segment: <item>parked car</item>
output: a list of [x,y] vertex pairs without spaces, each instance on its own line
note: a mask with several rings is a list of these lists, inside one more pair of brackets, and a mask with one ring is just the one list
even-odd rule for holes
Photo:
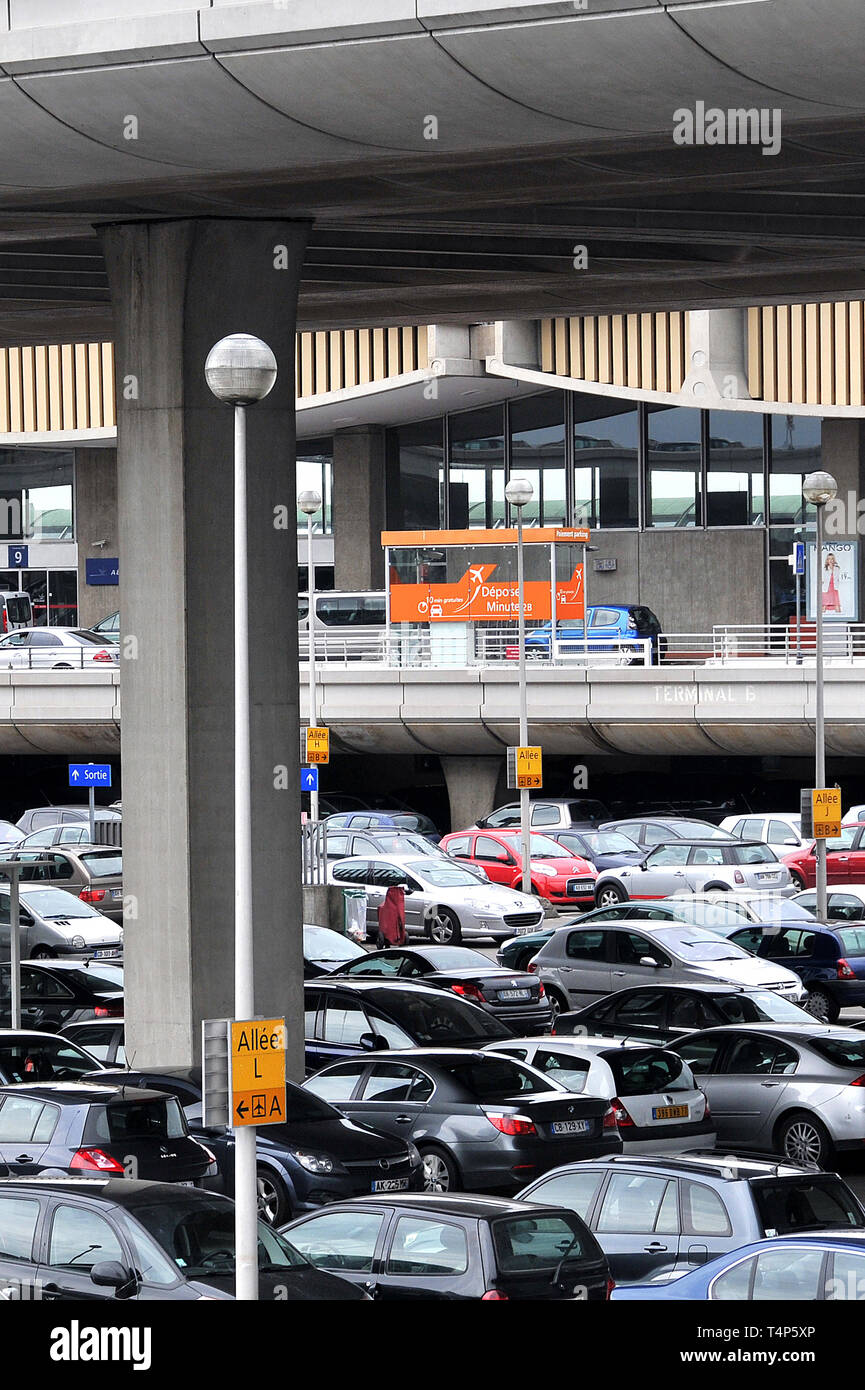
[[[335,860],[349,857],[390,855],[405,856],[430,856],[441,859],[448,858],[440,845],[415,832],[380,828],[361,832],[337,830],[330,831],[325,827],[325,853],[328,860]],[[466,863],[466,867],[481,881],[488,881],[488,876],[480,865]]]
[[[64,1025],[92,1019],[103,1019],[123,1014],[123,972],[120,966],[107,962],[57,960],[50,962],[22,962],[20,967],[21,1013],[22,1026],[43,1031],[59,1031]],[[11,966],[0,963],[0,1025],[7,1027],[11,1024]]]
[[842,824],[859,823],[865,821],[865,804],[860,803],[852,806],[845,812],[842,818]]
[[53,824],[32,832],[20,839],[15,847],[22,850],[47,848],[59,844],[78,845],[91,843],[89,823]]
[[394,856],[343,860],[329,866],[328,877],[331,882],[363,888],[367,894],[367,936],[374,936],[377,930],[377,909],[384,899],[388,886],[401,882],[406,884],[405,917],[407,935],[425,937],[437,944],[457,943],[465,937],[507,938],[520,926],[538,926],[544,917],[544,909],[536,898],[495,884],[478,881],[477,877],[457,863],[433,857]]
[[379,1300],[477,1299],[482,1301],[519,1300],[554,1300],[605,1301],[613,1288],[606,1257],[584,1223],[570,1211],[550,1209],[542,1213],[519,1202],[485,1196],[438,1194],[419,1198],[389,1197],[379,1201],[357,1200],[296,1221],[283,1229],[287,1239],[317,1267],[358,1283]]
[[786,866],[778,861],[769,847],[758,843],[732,842],[728,843],[680,838],[669,843],[657,845],[648,852],[641,863],[603,870],[595,881],[595,900],[599,907],[613,906],[630,898],[655,899],[682,892],[689,886],[697,893],[744,887],[793,891],[790,874]]
[[858,1031],[815,1023],[811,1029],[773,1024],[742,1024],[702,1031],[676,1041],[676,1050],[688,1063],[708,1097],[716,1124],[719,1144],[779,1153],[797,1161],[826,1166],[837,1152],[847,1149],[861,1152],[865,1139],[865,1037]]
[[[555,840],[543,834],[530,832],[530,862],[531,892],[557,905],[593,903],[597,871],[587,860],[573,855]],[[523,868],[522,844],[518,830],[470,831],[444,836],[440,845],[451,858],[482,867],[491,883],[517,890],[521,889]]]
[[558,1037],[524,1038],[488,1044],[484,1051],[512,1056],[547,1075],[574,1093],[600,1096],[612,1105],[625,1153],[672,1153],[715,1147],[715,1129],[704,1093],[698,1088],[689,1067],[672,1051],[652,1044],[615,1042],[608,1038]]
[[432,946],[394,948],[368,953],[346,965],[340,973],[346,978],[398,978],[402,981],[421,980],[428,985],[447,989],[486,1008],[490,1013],[519,1033],[545,1032],[549,1029],[554,1016],[542,983],[533,974],[511,972],[494,965],[482,953],[460,946]]
[[793,849],[801,847],[804,842],[801,832],[801,817],[797,814],[781,813],[757,814],[725,816],[720,823],[721,828],[728,831],[740,839],[750,841],[760,841],[768,844],[780,854],[788,853]]
[[791,898],[784,896],[773,890],[763,891],[737,889],[728,891],[717,890],[703,893],[672,894],[656,906],[675,912],[677,919],[727,935],[727,927],[734,927],[737,923],[752,922],[770,925],[805,925],[816,920],[815,914]]
[[[834,884],[859,883],[865,881],[865,823],[842,824],[840,836],[825,839],[827,874],[827,883]],[[782,861],[787,867],[797,889],[815,888],[816,882],[816,866],[815,841],[811,838],[798,849],[783,856]]]
[[102,1069],[97,1061],[73,1041],[52,1033],[23,1029],[0,1028],[0,1085],[7,1086],[51,1081],[75,1082],[83,1078],[92,1079],[92,1072]]
[[622,1146],[611,1101],[594,1095],[575,1096],[551,1077],[515,1061],[478,1050],[443,1048],[418,1048],[383,1057],[361,1057],[327,1067],[306,1080],[303,1087],[336,1107],[354,1121],[413,1140],[422,1154],[426,1191],[517,1189],[528,1176],[576,1159],[621,1152]]
[[120,616],[118,610],[91,626],[87,631],[93,634],[101,640],[119,643],[119,624]]
[[64,669],[87,668],[95,665],[101,668],[117,667],[119,663],[118,646],[86,630],[56,627],[33,627],[16,630],[0,637],[0,669]]
[[726,939],[768,961],[781,963],[799,976],[808,992],[802,1006],[821,1022],[835,1023],[841,1008],[865,1004],[865,923],[832,927],[814,922],[766,925],[757,923],[725,928]]
[[14,846],[20,843],[23,838],[22,832],[17,827],[8,821],[2,820],[0,823],[0,846],[5,851]]
[[[534,829],[546,834],[553,829],[596,828],[599,822],[610,815],[608,809],[602,802],[594,799],[569,797],[563,798],[545,798],[530,800],[530,826]],[[498,808],[488,815],[478,819],[473,829],[485,829],[496,830],[520,827],[521,803],[516,801]]]
[[839,1232],[835,1235],[792,1235],[750,1243],[667,1282],[629,1285],[613,1291],[612,1297],[624,1301],[712,1300],[725,1301],[816,1301],[859,1299],[865,1278],[865,1232]]
[[538,929],[529,928],[519,931],[518,935],[502,942],[496,953],[496,960],[499,965],[508,970],[526,970],[529,962],[552,936],[562,922],[554,920],[551,925]]
[[322,978],[305,985],[306,1072],[314,1072],[331,1063],[385,1050],[432,1046],[480,1048],[486,1042],[512,1036],[511,1030],[480,1006],[446,991],[421,984],[396,981]]
[[366,960],[370,955],[364,948],[345,934],[323,926],[304,924],[302,929],[303,939],[303,959],[304,979],[311,979],[321,975],[339,972],[352,962],[359,959]]
[[610,922],[600,925],[584,923],[559,928],[529,964],[530,972],[539,974],[555,1007],[562,1011],[590,1003],[617,990],[648,983],[687,984],[699,979],[776,990],[796,1002],[805,995],[802,983],[793,972],[778,964],[765,962],[712,933],[686,925],[644,922],[636,924]]
[[[843,888],[830,889],[827,894],[827,921],[848,922],[856,922],[865,920],[865,883],[852,883],[844,883]],[[815,889],[807,889],[796,894],[790,901],[816,917],[817,896]]]
[[[19,919],[22,955],[34,960],[61,957],[91,957],[95,959],[120,959],[123,951],[123,930],[121,926],[82,900],[56,887],[23,883],[20,888]],[[8,955],[11,940],[10,891],[7,883],[0,883],[0,948]]]
[[[46,1179],[0,1183],[0,1230],[16,1233],[12,1249],[0,1254],[0,1279],[26,1280],[34,1287],[43,1286],[43,1297],[52,1301],[233,1299],[235,1283],[235,1216],[233,1203],[224,1197],[177,1184],[112,1177],[110,1171],[98,1182],[51,1181]],[[368,1296],[347,1281],[315,1269],[275,1231],[258,1222],[259,1297],[264,1300],[356,1300]]]
[[[58,825],[89,825],[89,808],[86,804],[69,804],[31,808],[24,812],[17,822],[17,827],[26,835],[36,830]],[[110,807],[98,806],[94,809],[96,821],[108,820],[117,821],[123,820],[121,812]]]
[[865,1237],[865,1210],[843,1180],[835,1173],[816,1173],[795,1164],[719,1155],[667,1157],[630,1156],[593,1160],[550,1172],[519,1192],[521,1201],[571,1209],[588,1224],[608,1258],[613,1278],[619,1282],[641,1282],[665,1272],[683,1272],[766,1236],[829,1230],[860,1231]]
[[86,844],[79,845],[58,845],[45,849],[17,847],[6,855],[13,862],[21,863],[20,884],[41,883],[50,884],[92,905],[104,916],[118,924],[123,921],[122,849]]
[[[613,652],[622,643],[635,639],[650,641],[650,664],[658,664],[665,651],[661,623],[652,610],[643,604],[620,604],[588,605],[588,651],[593,652]],[[563,655],[578,654],[586,650],[586,638],[583,622],[563,619],[556,623],[556,650]],[[552,621],[533,629],[526,637],[526,656],[549,656],[551,647]],[[635,659],[642,663],[642,647],[634,644]]]
[[554,829],[545,833],[574,855],[588,861],[598,870],[617,867],[622,864],[637,863],[643,858],[645,850],[620,832],[594,830]]
[[338,813],[328,817],[325,823],[328,835],[332,830],[365,830],[374,829],[403,830],[419,834],[437,844],[440,837],[435,825],[430,818],[417,812],[396,809],[392,810],[369,810]]
[[[423,1178],[421,1158],[405,1131],[390,1135],[368,1125],[352,1123],[329,1105],[289,1081],[286,1090],[286,1122],[261,1126],[256,1130],[256,1160],[259,1217],[271,1225],[281,1224],[291,1217],[346,1198],[386,1192],[420,1190]],[[201,1068],[156,1068],[148,1070],[100,1070],[94,1079],[132,1088],[142,1088],[172,1095],[183,1109],[190,1131],[213,1152],[218,1170],[206,1180],[209,1189],[233,1196],[235,1168],[234,1130],[203,1127]]]
[[33,1177],[45,1172],[54,1177],[64,1172],[74,1176],[102,1174],[129,1175],[146,1180],[191,1183],[217,1172],[213,1154],[189,1134],[184,1114],[174,1097],[146,1089],[132,1093],[124,1085],[109,1086],[100,1073],[98,1082],[48,1080],[0,1088],[0,1157],[13,1177]]
[[678,838],[702,840],[707,839],[729,841],[736,838],[712,822],[693,817],[644,815],[602,822],[598,828],[604,832],[615,831],[624,835],[642,848],[648,849],[655,845],[668,843]]
[[75,1043],[99,1062],[108,1067],[124,1067],[128,1064],[125,1049],[125,1022],[122,1015],[105,1019],[98,1018],[65,1024],[60,1031],[61,1035]]
[[697,1029],[712,1028],[732,1023],[777,1023],[786,1026],[813,1026],[813,1016],[776,991],[696,979],[687,984],[651,984],[620,990],[580,1010],[560,1014],[556,1021],[556,1037],[594,1035],[632,1040],[643,1039],[676,1047],[677,1040]]

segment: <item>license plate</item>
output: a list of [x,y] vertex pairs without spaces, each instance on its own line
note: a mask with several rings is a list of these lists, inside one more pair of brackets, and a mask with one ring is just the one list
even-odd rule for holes
[[558,1135],[581,1134],[588,1132],[590,1128],[590,1123],[586,1120],[572,1120],[552,1123],[551,1128],[553,1134]]
[[378,1180],[372,1181],[372,1192],[390,1192],[407,1190],[409,1181],[407,1177]]
[[672,1106],[653,1107],[652,1112],[652,1116],[653,1120],[665,1120],[681,1118],[688,1118],[690,1108],[686,1105],[674,1105]]
[[195,1185],[194,1181],[190,1180],[181,1180],[172,1185],[177,1186],[182,1186],[186,1187],[193,1188]]
[[119,948],[111,948],[107,949],[98,949],[93,952],[93,957],[99,959],[112,958],[116,958],[120,956],[120,952]]
[[568,882],[568,891],[571,895],[582,892],[592,891],[594,886],[593,880],[583,881],[573,880]]
[[118,900],[122,898],[122,889],[112,889],[111,892],[112,899]]
[[515,929],[515,935],[520,936],[530,934],[538,930],[538,924],[532,924],[534,925],[519,927]]
[[765,872],[763,873],[757,873],[756,878],[760,881],[775,881],[780,875],[776,872]]
[[530,999],[531,994],[529,989],[509,989],[507,990],[502,990],[498,992],[498,999],[505,1001],[521,1001]]

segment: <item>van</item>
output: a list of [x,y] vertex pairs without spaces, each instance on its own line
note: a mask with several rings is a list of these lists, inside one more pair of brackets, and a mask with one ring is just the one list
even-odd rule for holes
[[29,594],[23,591],[0,591],[0,615],[2,615],[2,632],[6,633],[14,630],[28,628],[33,626],[33,616],[31,599]]
[[[368,591],[348,592],[325,591],[315,594],[315,610],[313,623],[316,633],[326,634],[323,641],[319,637],[316,642],[316,656],[320,659],[358,659],[376,657],[380,654],[386,628],[387,601],[385,591]],[[300,660],[306,661],[308,653],[308,636],[310,629],[309,594],[298,594],[298,617]]]

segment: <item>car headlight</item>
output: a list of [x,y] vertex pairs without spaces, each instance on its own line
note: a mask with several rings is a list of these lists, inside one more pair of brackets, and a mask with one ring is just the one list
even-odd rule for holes
[[532,872],[544,876],[552,877],[556,876],[557,872],[555,869],[549,866],[540,864],[532,864]]
[[72,938],[71,944],[74,949],[82,950],[86,948],[86,942],[83,936],[77,935]]
[[334,1161],[329,1155],[312,1153],[305,1151],[295,1151],[295,1157],[302,1167],[308,1171],[317,1174],[328,1174],[338,1171],[342,1171],[342,1166]]
[[411,1167],[419,1166],[422,1162],[422,1157],[418,1148],[411,1141],[407,1141],[407,1146]]
[[500,903],[488,902],[478,903],[478,908],[481,912],[491,914],[497,917],[502,917],[508,909]]

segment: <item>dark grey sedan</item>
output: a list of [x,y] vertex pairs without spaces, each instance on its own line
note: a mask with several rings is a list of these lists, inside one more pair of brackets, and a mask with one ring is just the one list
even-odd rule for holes
[[386,1057],[361,1057],[331,1065],[308,1079],[303,1085],[353,1120],[414,1142],[423,1157],[425,1190],[438,1193],[457,1189],[513,1191],[523,1183],[553,1167],[581,1159],[623,1152],[614,1111],[606,1098],[574,1095],[535,1069],[507,1058],[476,1051],[431,1048],[390,1052]]

